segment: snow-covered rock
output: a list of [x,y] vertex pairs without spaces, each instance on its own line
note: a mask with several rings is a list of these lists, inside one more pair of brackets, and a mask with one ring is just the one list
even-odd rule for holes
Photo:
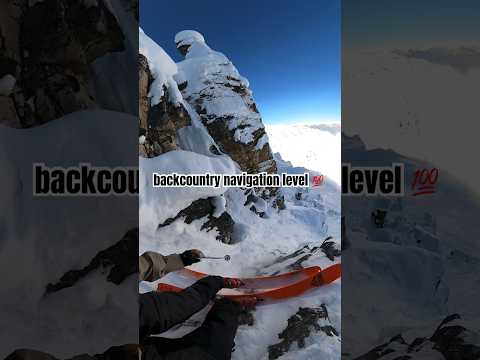
[[[135,74],[126,70],[135,66],[138,39],[132,39],[132,29],[136,29],[134,16],[123,2],[117,1],[111,4],[109,0],[99,0],[94,2],[34,1],[23,0],[19,1],[7,0],[0,5],[2,42],[0,56],[2,60],[1,79],[8,73],[16,79],[16,90],[10,95],[14,100],[5,105],[5,99],[1,100],[3,106],[0,112],[1,123],[8,126],[21,128],[36,126],[76,111],[100,107],[106,109],[132,113],[136,113],[136,97],[134,93]],[[115,73],[116,77],[107,76]]]
[[197,32],[189,30],[177,34],[175,41],[180,52],[184,55],[185,59],[177,64],[178,72],[174,77],[178,84],[186,101],[196,110],[211,135],[222,151],[226,153],[239,164],[242,170],[253,173],[262,171],[275,172],[276,168],[268,142],[267,136],[258,111],[250,90],[248,80],[241,76],[230,60],[223,54],[213,50],[207,45],[203,36]]
[[198,115],[183,98],[173,77],[177,74],[177,65],[165,52],[162,48],[151,39],[140,28],[139,33],[139,55],[138,59],[139,79],[139,106],[140,136],[145,136],[145,141],[138,147],[142,157],[154,157],[166,152],[177,149],[192,150],[198,153],[207,155],[220,154],[216,145],[201,122]]

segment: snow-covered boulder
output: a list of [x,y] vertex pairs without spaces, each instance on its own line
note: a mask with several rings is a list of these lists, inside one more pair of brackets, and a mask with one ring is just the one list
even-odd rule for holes
[[213,50],[207,45],[203,36],[195,31],[188,30],[177,33],[175,40],[178,49],[186,58],[177,64],[178,72],[174,77],[177,82],[185,100],[196,110],[207,129],[222,151],[227,154],[238,163],[242,170],[252,173],[265,171],[271,173],[276,171],[276,167],[262,120],[249,88],[248,80],[241,76],[230,60],[223,54]]

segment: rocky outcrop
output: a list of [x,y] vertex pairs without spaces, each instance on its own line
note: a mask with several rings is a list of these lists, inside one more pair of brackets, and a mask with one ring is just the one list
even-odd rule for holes
[[84,109],[97,107],[91,86],[91,65],[94,61],[107,54],[125,50],[124,34],[107,0],[99,0],[94,2],[51,0],[36,1],[20,0],[5,0],[0,6],[0,80],[8,74],[15,79],[15,86],[9,93],[0,95],[0,123],[11,127],[24,128],[36,126],[70,113]]
[[402,359],[406,360],[420,358],[438,358],[442,355],[447,360],[475,360],[480,358],[480,344],[473,342],[479,338],[478,334],[461,325],[456,321],[460,319],[459,314],[454,314],[445,318],[431,336],[415,338],[412,342],[408,343],[401,334],[395,336],[386,343],[376,347],[367,353],[355,359],[360,360],[395,359]]
[[249,88],[248,81],[240,75],[232,63],[224,55],[209,48],[202,35],[194,31],[184,31],[177,34],[175,41],[180,52],[186,59],[178,64],[178,74],[175,78],[186,101],[196,110],[207,129],[222,151],[230,156],[233,160],[237,162],[242,170],[251,173],[266,172],[271,173],[276,172],[276,167],[261,118]]
[[208,198],[206,199],[199,199],[195,201],[189,206],[181,211],[173,218],[169,218],[163,223],[158,226],[161,228],[171,224],[178,219],[182,219],[187,224],[191,224],[194,220],[205,219],[207,220],[201,225],[201,230],[205,230],[208,232],[215,229],[217,233],[216,239],[224,243],[229,244],[231,243],[234,229],[234,222],[230,215],[226,211],[222,212],[219,216],[215,216],[215,208],[213,198]]
[[99,269],[103,272],[108,272],[107,280],[117,285],[123,282],[126,277],[138,272],[138,228],[127,232],[119,242],[108,248],[99,252],[90,262],[87,266],[78,270],[70,270],[63,275],[57,283],[51,283],[47,285],[46,293],[56,292],[66,288],[74,286],[77,282],[91,273]]
[[180,128],[191,125],[191,119],[187,111],[181,103],[174,103],[170,101],[168,88],[164,86],[164,94],[161,98],[158,104],[152,106],[149,94],[151,85],[155,81],[149,68],[148,61],[144,55],[139,54],[138,58],[139,80],[139,119],[140,125],[139,134],[140,138],[139,147],[139,152],[141,156],[148,157],[154,157],[160,155],[169,151],[177,149],[176,132]]
[[319,308],[308,308],[300,307],[296,314],[295,314],[288,319],[288,324],[284,331],[279,334],[280,342],[274,345],[269,346],[268,350],[269,356],[269,360],[273,360],[278,358],[289,351],[294,343],[300,348],[305,348],[305,339],[309,337],[314,332],[322,332],[331,337],[338,337],[339,333],[331,324],[328,317],[328,312],[326,307],[323,303]]
[[289,271],[296,271],[309,266],[304,264],[314,257],[324,256],[333,262],[342,255],[338,245],[333,241],[331,236],[328,236],[323,242],[316,244],[315,243],[304,245],[292,253],[283,255],[277,258],[269,265],[264,268],[262,274],[275,275]]

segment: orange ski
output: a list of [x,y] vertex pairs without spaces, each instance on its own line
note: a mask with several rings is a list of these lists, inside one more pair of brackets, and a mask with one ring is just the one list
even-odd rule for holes
[[[234,289],[223,289],[217,294],[233,300],[240,301],[254,297],[260,301],[277,300],[285,299],[295,297],[300,295],[307,291],[332,282],[341,277],[341,264],[336,264],[324,269],[316,266],[278,275],[252,278],[244,278],[240,279],[246,284],[242,288]],[[208,275],[193,270],[185,269],[178,273],[178,278],[173,277],[174,282],[182,283],[182,285],[175,285],[163,283],[159,284],[157,290],[164,291],[179,292],[197,280]]]

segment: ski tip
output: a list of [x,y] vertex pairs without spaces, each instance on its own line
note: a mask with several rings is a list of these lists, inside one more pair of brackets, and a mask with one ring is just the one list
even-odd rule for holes
[[341,264],[339,263],[331,266],[325,269],[324,269],[315,276],[312,281],[312,285],[317,286],[325,285],[331,283],[341,277]]

